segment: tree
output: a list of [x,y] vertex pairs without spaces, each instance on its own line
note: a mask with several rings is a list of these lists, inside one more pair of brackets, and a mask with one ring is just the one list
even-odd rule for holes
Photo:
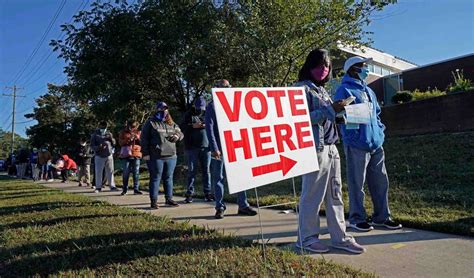
[[337,43],[358,46],[371,43],[362,28],[369,23],[369,15],[384,6],[383,1],[356,1],[274,0],[270,1],[248,0],[239,1],[238,5],[224,5],[219,8],[214,7],[211,1],[188,0],[178,1],[151,0],[131,6],[122,0],[115,4],[95,2],[90,11],[83,11],[75,16],[75,23],[63,26],[67,34],[65,41],[53,41],[52,45],[68,63],[66,70],[70,80],[71,96],[78,100],[88,102],[92,111],[98,118],[113,119],[120,123],[130,119],[142,122],[157,100],[165,100],[183,111],[194,97],[205,93],[215,79],[228,78],[236,86],[266,86],[285,85],[293,82],[306,54],[314,47],[336,48]]
[[48,84],[48,92],[37,99],[37,106],[31,114],[24,115],[25,117],[35,119],[38,123],[28,128],[26,132],[30,139],[32,145],[37,147],[48,146],[59,152],[71,152],[81,137],[88,137],[95,126],[94,116],[90,112],[88,102],[75,102],[71,96],[71,88],[68,86],[59,86]]
[[[10,155],[11,151],[11,145],[12,133],[4,130],[0,128],[0,159],[5,159]],[[18,150],[23,147],[27,147],[29,144],[28,140],[20,136],[19,134],[15,133],[15,139],[14,150]]]

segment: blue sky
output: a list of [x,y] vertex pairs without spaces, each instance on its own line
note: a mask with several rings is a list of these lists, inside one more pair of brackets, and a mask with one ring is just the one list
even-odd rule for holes
[[[383,11],[372,16],[373,20],[367,30],[373,32],[374,47],[388,53],[422,65],[474,52],[474,0],[398,0],[398,4],[389,6]],[[63,0],[0,0],[0,92],[5,93],[12,93],[4,86],[12,86],[16,76],[21,70],[31,53],[35,49],[61,3]],[[27,97],[18,99],[17,106],[16,132],[24,136],[26,128],[36,122],[28,122],[22,115],[31,112],[35,103],[34,99],[45,93],[47,82],[61,84],[67,81],[62,71],[64,64],[55,53],[47,58],[50,52],[49,41],[61,37],[60,25],[71,20],[72,16],[79,8],[85,4],[89,5],[94,0],[67,0],[57,19],[29,65],[16,83],[18,87],[24,87],[17,93]],[[11,122],[12,100],[6,97],[0,97],[0,128],[11,130]],[[43,65],[38,69],[43,60]]]

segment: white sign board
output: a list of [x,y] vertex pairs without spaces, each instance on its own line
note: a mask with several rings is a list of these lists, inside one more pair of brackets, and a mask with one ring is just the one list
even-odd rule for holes
[[368,103],[362,103],[358,104],[348,105],[344,107],[346,115],[346,119],[348,123],[363,124],[369,124],[370,122],[370,114],[371,112]]
[[305,93],[303,87],[274,87],[270,88],[213,88],[212,92],[227,179],[230,194],[319,170],[316,151]]

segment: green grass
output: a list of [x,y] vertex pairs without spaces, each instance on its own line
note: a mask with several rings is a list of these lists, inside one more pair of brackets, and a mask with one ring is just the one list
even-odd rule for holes
[[[402,222],[405,226],[455,234],[474,236],[474,131],[455,134],[443,134],[396,138],[388,138],[384,145],[386,156],[386,165],[390,181],[390,189],[389,196],[391,212],[394,218]],[[261,205],[267,205],[297,201],[294,199],[291,179],[258,188],[259,200]],[[340,144],[339,147],[341,158],[343,189],[346,211],[348,210],[348,203],[344,153]],[[185,195],[185,173],[175,173],[175,195]],[[367,212],[371,215],[372,207],[369,193],[367,194],[366,203]],[[256,205],[254,190],[248,190],[250,204]],[[147,173],[141,176],[141,187],[147,189]],[[300,195],[301,183],[301,178],[297,177],[295,181],[297,192]],[[201,185],[198,181],[197,196],[202,196]],[[224,198],[228,201],[235,201],[235,196],[227,195]],[[288,205],[281,208],[295,207]]]
[[8,179],[0,176],[0,277],[37,276],[51,275],[56,276],[168,276],[172,277],[193,276],[243,277],[250,276],[277,276],[371,277],[375,275],[323,260],[316,260],[290,252],[268,247],[267,252],[267,263],[263,262],[260,248],[248,241],[184,223],[176,223],[166,218],[155,216],[93,200],[83,196],[46,188],[29,182]]

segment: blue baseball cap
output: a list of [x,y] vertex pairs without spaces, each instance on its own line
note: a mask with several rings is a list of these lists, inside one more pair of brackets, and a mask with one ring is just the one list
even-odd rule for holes
[[157,101],[156,108],[158,110],[163,110],[168,109],[168,107],[166,103],[161,101],[159,101],[158,103]]

